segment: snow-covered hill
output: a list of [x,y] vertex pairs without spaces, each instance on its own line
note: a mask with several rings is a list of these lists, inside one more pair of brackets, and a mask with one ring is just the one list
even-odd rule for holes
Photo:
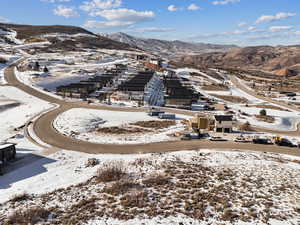
[[187,55],[203,53],[210,52],[220,52],[226,51],[237,46],[229,45],[219,45],[200,43],[192,43],[175,40],[176,41],[170,41],[154,39],[148,39],[135,37],[121,32],[117,33],[109,34],[104,35],[113,40],[131,45],[132,47],[136,46],[141,49],[149,52],[153,54],[171,58],[180,55]]
[[16,38],[17,34],[18,33],[14,31],[9,29],[1,28],[0,29],[0,44],[21,44],[21,41]]

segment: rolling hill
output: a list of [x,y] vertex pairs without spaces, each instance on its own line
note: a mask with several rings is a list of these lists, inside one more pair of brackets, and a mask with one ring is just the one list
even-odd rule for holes
[[225,53],[223,52],[209,53],[190,56],[184,56],[180,58],[177,62],[181,62],[183,64],[187,64],[199,66],[214,67],[219,67],[236,69],[249,70],[257,70],[269,72],[275,74],[279,76],[296,76],[300,74],[300,45],[296,45],[294,46],[262,46],[248,47],[236,49],[231,50]]
[[238,46],[230,45],[219,45],[200,43],[192,43],[175,40],[176,41],[170,41],[155,39],[148,39],[135,37],[121,32],[118,33],[108,34],[105,36],[116,41],[128,44],[133,47],[137,47],[146,51],[153,54],[169,58],[172,58],[184,55],[191,55],[210,52],[225,52],[232,48],[236,48]]

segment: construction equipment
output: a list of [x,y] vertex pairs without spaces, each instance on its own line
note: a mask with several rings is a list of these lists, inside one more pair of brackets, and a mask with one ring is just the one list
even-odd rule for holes
[[214,125],[214,121],[208,116],[204,114],[197,114],[197,115],[189,120],[189,128],[194,131],[194,132],[199,134],[200,137],[201,131],[202,130],[212,130]]
[[274,141],[276,145],[283,146],[292,147],[296,147],[296,145],[294,144],[289,140],[285,138],[278,136],[274,138]]

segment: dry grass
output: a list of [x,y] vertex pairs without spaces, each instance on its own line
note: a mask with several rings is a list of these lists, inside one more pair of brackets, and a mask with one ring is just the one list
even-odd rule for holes
[[20,193],[22,194],[17,194],[13,196],[10,200],[12,202],[17,202],[29,200],[33,197],[32,196],[26,193]]
[[265,115],[267,116],[259,115],[255,115],[256,118],[260,121],[266,122],[269,123],[274,123],[275,122],[275,118],[271,116]]
[[170,178],[164,175],[160,174],[156,174],[152,176],[143,180],[142,182],[145,186],[150,187],[155,186],[159,186],[168,184],[170,182]]
[[125,181],[118,181],[114,183],[110,186],[104,188],[103,192],[104,192],[111,195],[117,195],[124,194],[128,192],[133,189],[138,189],[142,187],[137,183],[131,180],[127,180]]
[[118,181],[125,177],[127,174],[127,172],[125,168],[123,163],[120,161],[112,161],[101,166],[98,170],[96,175],[98,183],[99,182],[107,182]]
[[173,120],[156,121],[155,120],[153,121],[141,121],[134,123],[129,124],[131,125],[147,128],[154,128],[159,129],[168,128],[168,127],[176,125],[176,122]]
[[205,85],[200,88],[207,91],[227,91],[229,90],[228,86],[221,84],[213,84],[211,85]]
[[252,107],[266,109],[270,109],[282,111],[289,111],[287,110],[275,105],[246,105],[246,107]]
[[98,127],[97,132],[101,133],[112,134],[130,134],[134,133],[149,132],[149,130],[141,128],[133,127],[102,127],[104,128],[99,128]]
[[50,212],[40,207],[33,207],[26,209],[22,210],[18,210],[13,213],[8,219],[7,224],[21,224],[19,225],[26,224],[36,224],[43,221],[47,220],[47,219],[50,214]]
[[236,96],[220,95],[216,94],[210,94],[215,97],[229,102],[236,103],[246,103],[249,101],[245,98]]
[[148,198],[148,194],[146,191],[142,191],[140,192],[136,192],[130,193],[122,197],[121,200],[120,204],[124,207],[127,208],[132,208],[136,207],[139,208],[143,208],[147,206],[148,204],[149,199]]
[[44,42],[47,40],[35,37],[32,37],[27,39],[26,38],[25,43],[31,43]]
[[239,126],[239,130],[243,131],[247,131],[252,132],[250,131],[255,131],[255,130],[251,125],[249,122],[245,122],[247,123],[244,123]]
[[[51,208],[51,212],[56,216],[49,224],[83,224],[91,220],[99,218],[112,218],[122,220],[145,218],[177,216],[181,214],[193,219],[203,221],[213,217],[222,224],[228,223],[234,224],[238,221],[255,223],[259,221],[266,221],[267,224],[270,219],[287,220],[300,214],[300,208],[293,205],[286,208],[285,202],[288,196],[294,202],[298,202],[300,190],[297,179],[297,170],[292,175],[290,170],[280,170],[280,176],[276,167],[265,165],[264,170],[258,172],[259,167],[246,167],[241,171],[240,167],[214,166],[205,166],[205,161],[210,159],[210,154],[201,152],[194,155],[192,160],[187,162],[175,157],[157,164],[156,173],[149,174],[148,170],[142,170],[144,165],[151,165],[144,159],[137,159],[131,166],[142,169],[136,171],[136,175],[124,176],[124,165],[119,162],[112,162],[102,167],[101,177],[106,174],[112,175],[111,171],[118,171],[117,176],[104,180],[117,180],[110,183],[99,183],[98,177],[93,178],[87,183],[67,188],[48,195],[47,200],[44,204],[48,204],[52,207],[58,200],[67,206]],[[265,160],[280,162],[284,159],[273,156],[266,156]],[[230,160],[240,159],[245,160],[245,154],[239,155],[230,155]],[[281,178],[286,176],[289,180],[289,184]],[[256,159],[256,154],[248,159]],[[271,175],[270,171],[277,172]],[[155,160],[152,166],[156,165]],[[75,200],[70,203],[70,199]]]

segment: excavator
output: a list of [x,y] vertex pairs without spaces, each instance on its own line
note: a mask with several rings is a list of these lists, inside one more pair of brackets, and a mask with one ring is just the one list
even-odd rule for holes
[[286,138],[285,138],[278,136],[274,138],[274,141],[276,145],[282,146],[293,147],[297,147],[297,145],[293,144],[291,141]]
[[203,130],[212,130],[214,125],[214,121],[210,119],[207,115],[203,114],[197,114],[197,115],[190,119],[189,118],[188,125],[188,131],[183,134],[181,138],[181,140],[191,140],[192,138],[192,133],[197,133],[199,138],[203,137]]

